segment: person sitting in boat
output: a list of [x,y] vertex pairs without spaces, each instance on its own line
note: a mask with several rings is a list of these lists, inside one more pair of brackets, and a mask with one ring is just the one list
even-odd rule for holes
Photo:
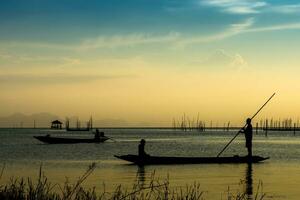
[[149,156],[145,151],[145,145],[146,141],[143,139],[142,138],[138,147],[138,154],[140,157],[144,157]]
[[98,129],[96,129],[95,138],[97,140],[101,139],[100,138],[100,133]]
[[251,119],[249,117],[246,121],[247,126],[240,131],[241,132],[245,134],[246,143],[246,147],[248,152],[248,157],[252,157],[252,140],[253,132],[251,123]]

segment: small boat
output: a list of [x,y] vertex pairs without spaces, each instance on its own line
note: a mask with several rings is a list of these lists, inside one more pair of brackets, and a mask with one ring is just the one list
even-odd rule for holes
[[117,155],[113,155],[117,158],[139,165],[149,165],[170,164],[210,164],[214,163],[218,164],[231,163],[256,163],[269,159],[269,157],[252,156],[252,157],[245,156],[241,157],[236,155],[237,156],[227,157],[170,157],[154,156],[150,156],[140,157],[137,155],[123,155],[119,156]]
[[82,131],[80,132],[86,131],[90,131],[91,129],[89,127],[85,128],[71,128],[67,127],[66,130],[67,131]]
[[69,138],[57,137],[53,137],[49,135],[45,135],[47,136],[34,136],[34,138],[39,139],[37,140],[41,141],[45,143],[52,144],[66,144],[83,143],[99,143],[104,142],[111,138],[105,137],[107,136],[102,136],[98,138]]

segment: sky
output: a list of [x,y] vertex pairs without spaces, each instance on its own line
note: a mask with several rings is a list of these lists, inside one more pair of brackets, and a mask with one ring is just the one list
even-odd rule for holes
[[241,124],[246,117],[250,116],[276,91],[276,96],[258,117],[296,118],[300,116],[299,72],[300,60],[300,2],[293,0],[160,0],[39,0],[1,0],[0,5],[0,115],[5,116],[18,112],[29,114],[43,112],[48,112],[63,116],[77,116],[87,120],[91,115],[98,119],[117,119],[149,125],[171,125],[173,118],[180,119],[183,114],[192,118],[198,115],[201,120],[221,122],[230,121]]

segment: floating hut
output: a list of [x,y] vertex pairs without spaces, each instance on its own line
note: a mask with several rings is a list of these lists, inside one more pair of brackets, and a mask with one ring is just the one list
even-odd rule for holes
[[62,129],[62,125],[63,123],[61,121],[57,120],[53,121],[52,121],[51,125],[51,129]]

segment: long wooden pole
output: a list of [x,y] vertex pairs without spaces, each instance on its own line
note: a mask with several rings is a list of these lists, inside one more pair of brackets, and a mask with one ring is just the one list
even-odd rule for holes
[[[232,142],[240,133],[241,130],[245,128],[247,124],[245,124],[244,127],[241,128],[237,133],[229,142],[219,153],[217,156],[218,157],[221,155]],[[275,95],[275,93],[273,93],[273,95],[262,105],[259,109],[251,118],[251,120],[256,117],[256,116],[265,106]]]

